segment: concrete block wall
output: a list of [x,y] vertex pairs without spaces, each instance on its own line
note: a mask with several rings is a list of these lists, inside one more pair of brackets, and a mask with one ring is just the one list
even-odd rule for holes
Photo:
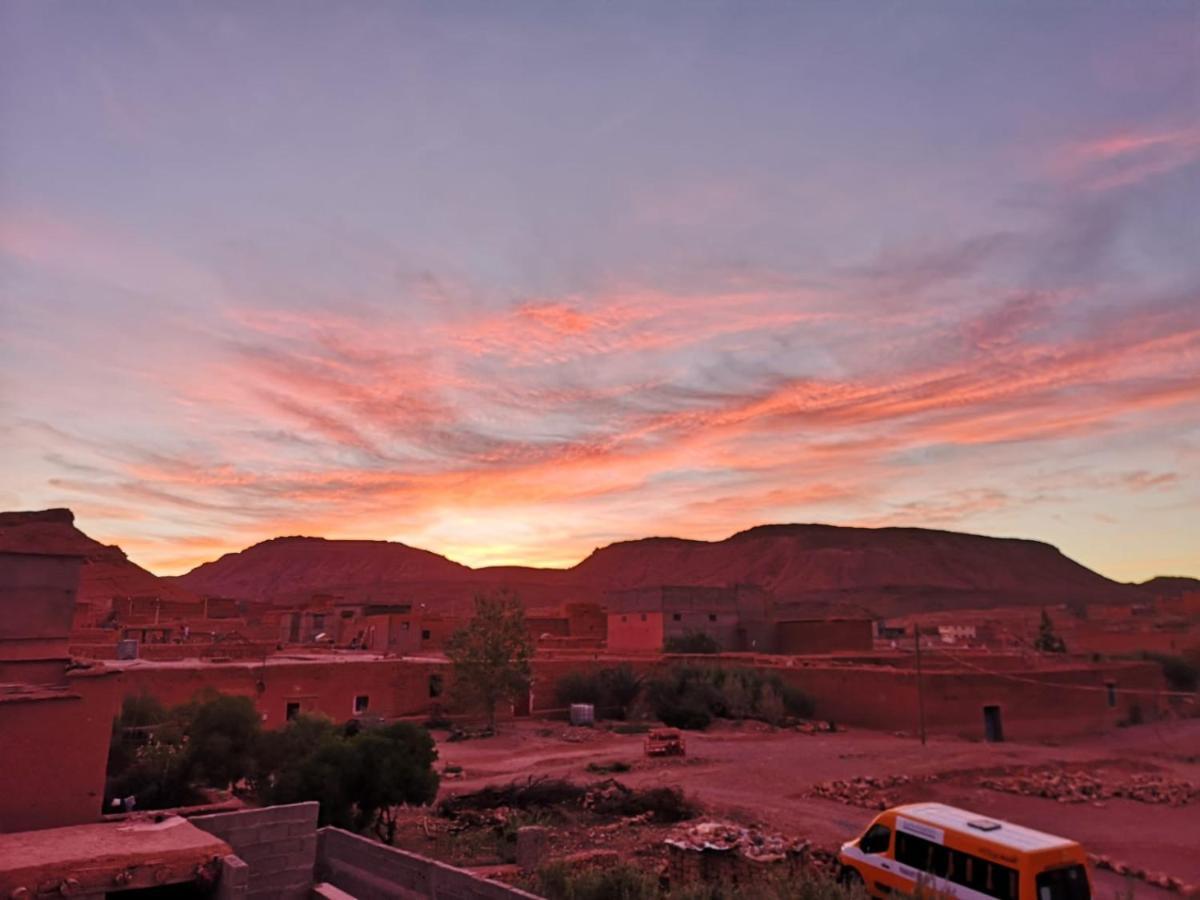
[[327,882],[361,900],[512,900],[540,900],[534,895],[507,885],[482,879],[469,872],[338,829],[329,827],[320,829],[316,873],[319,881]]
[[316,801],[193,817],[189,821],[194,825],[226,841],[249,867],[245,896],[249,900],[276,898],[283,900],[307,900],[311,892],[317,848],[317,822],[319,805]]

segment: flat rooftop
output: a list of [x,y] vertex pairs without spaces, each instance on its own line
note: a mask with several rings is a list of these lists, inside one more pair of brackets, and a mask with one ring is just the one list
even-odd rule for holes
[[195,879],[197,869],[233,852],[225,842],[177,816],[168,816],[159,821],[152,817],[119,823],[91,824],[13,833],[0,834],[0,896],[18,896],[14,892],[24,886],[33,897],[45,881],[59,883],[69,877],[79,881],[77,893],[86,894],[116,889],[118,874],[129,872],[134,880],[129,886],[174,883]]

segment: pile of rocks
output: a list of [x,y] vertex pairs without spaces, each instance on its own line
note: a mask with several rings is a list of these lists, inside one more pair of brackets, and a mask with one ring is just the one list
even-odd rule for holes
[[1120,780],[1115,776],[1101,778],[1089,772],[1071,771],[1056,769],[1032,769],[1014,775],[985,779],[980,783],[983,787],[1004,792],[1054,799],[1062,803],[1098,802],[1111,798],[1124,798],[1152,804],[1183,806],[1200,798],[1200,788],[1189,782],[1172,781],[1159,774],[1148,773],[1136,774]]
[[815,784],[809,791],[806,796],[827,799],[867,809],[884,810],[896,805],[899,801],[896,789],[912,783],[914,779],[908,775],[881,776],[859,776],[846,780],[834,780]]
[[1128,878],[1134,878],[1156,887],[1189,897],[1200,897],[1200,886],[1187,884],[1181,879],[1162,873],[1149,871],[1114,860],[1104,855],[1089,854],[1089,863],[1096,869],[1107,870]]
[[665,841],[668,851],[667,878],[672,886],[695,883],[727,885],[738,889],[739,896],[753,890],[765,876],[797,878],[816,869],[833,875],[837,870],[837,855],[832,849],[816,847],[808,840],[794,838],[728,822],[708,821],[675,831]]

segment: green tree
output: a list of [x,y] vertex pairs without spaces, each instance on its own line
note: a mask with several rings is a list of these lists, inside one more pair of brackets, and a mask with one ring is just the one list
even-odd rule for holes
[[1040,652],[1057,653],[1066,653],[1065,641],[1054,631],[1053,623],[1045,609],[1042,609],[1038,633],[1034,643],[1034,648]]
[[526,627],[523,606],[515,595],[503,591],[490,596],[482,595],[475,597],[475,614],[466,627],[456,632],[447,643],[445,653],[454,665],[454,689],[458,697],[469,705],[479,705],[486,712],[490,727],[496,729],[496,707],[501,700],[517,698],[529,689],[531,674],[530,662],[534,647]]
[[316,800],[320,804],[319,823],[358,831],[373,830],[380,839],[391,843],[395,838],[396,821],[393,808],[403,803],[430,803],[436,795],[439,779],[433,768],[437,755],[434,743],[426,730],[407,722],[356,731],[336,728],[329,720],[314,716],[300,716],[281,729],[263,734],[259,743],[258,766],[254,782],[259,799],[264,803],[279,804]]
[[630,710],[641,694],[644,679],[626,662],[616,667],[605,669],[600,672],[600,678],[603,688],[604,702],[611,707],[616,709],[622,719],[627,718]]
[[250,697],[213,694],[183,711],[184,729],[187,736],[187,766],[192,779],[210,786],[224,788],[253,773],[256,752],[261,726],[261,719]]

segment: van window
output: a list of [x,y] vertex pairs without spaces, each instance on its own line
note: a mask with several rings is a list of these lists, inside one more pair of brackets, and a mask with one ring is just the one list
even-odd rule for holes
[[[949,880],[999,900],[1018,900],[1018,872],[1014,869],[961,851],[957,851],[904,832],[896,832],[895,859],[900,863]],[[1090,900],[1090,898],[1056,894],[1048,900]],[[1039,895],[1038,900],[1047,900]]]
[[1039,873],[1036,878],[1037,892],[1037,900],[1090,900],[1090,892],[1085,871],[1081,865],[1072,865]]
[[890,830],[886,825],[876,824],[871,827],[859,842],[859,848],[865,853],[886,853],[889,849],[891,834]]

